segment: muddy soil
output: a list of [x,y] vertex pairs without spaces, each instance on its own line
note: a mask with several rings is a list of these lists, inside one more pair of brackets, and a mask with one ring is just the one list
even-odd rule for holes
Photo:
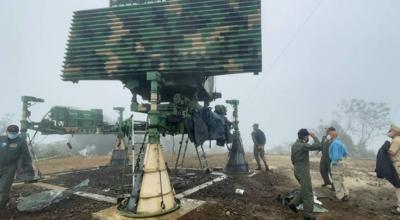
[[[302,213],[296,214],[292,212],[278,201],[277,198],[281,193],[285,193],[294,189],[298,188],[298,184],[286,175],[277,170],[273,173],[266,172],[262,172],[251,178],[247,177],[230,177],[225,181],[218,183],[190,196],[193,199],[208,201],[209,203],[190,213],[182,218],[183,220],[204,219],[283,219],[303,219]],[[317,214],[318,219],[326,220],[343,219],[359,220],[364,219],[395,219],[394,216],[386,215],[375,210],[369,210],[364,207],[364,203],[357,199],[346,203],[338,202],[334,197],[332,192],[328,189],[318,188],[314,190],[324,197],[320,199],[329,212],[322,214]],[[235,190],[239,188],[245,191],[243,195],[236,194]],[[353,192],[354,194],[363,192]]]
[[116,167],[104,167],[98,169],[90,170],[78,171],[71,173],[63,174],[55,176],[50,176],[50,178],[42,181],[43,182],[51,184],[65,187],[69,188],[74,186],[86,179],[89,179],[89,186],[83,191],[94,193],[110,196],[116,196],[124,194],[130,192],[127,191],[133,177],[128,175],[130,170],[122,168]]
[[[291,180],[285,176],[269,172],[262,172],[252,177],[242,176],[236,176],[230,177],[226,180],[215,184],[190,196],[190,198],[202,200],[211,202],[197,210],[182,218],[183,220],[196,219],[280,219],[283,217],[293,216],[290,211],[280,205],[277,199],[281,191],[282,190],[278,190],[279,186],[284,186],[284,188],[291,185]],[[244,194],[240,195],[235,193],[236,189],[244,189]],[[288,190],[291,188],[285,188]]]
[[[207,201],[204,205],[181,219],[283,219],[303,219],[301,213],[296,214],[281,205],[276,199],[280,193],[284,193],[300,187],[293,177],[293,168],[288,156],[267,155],[267,161],[274,170],[273,173],[262,172],[253,177],[231,177],[224,181],[217,183],[190,196],[190,198]],[[390,214],[389,209],[396,204],[395,190],[388,182],[376,179],[374,172],[375,161],[349,158],[345,175],[345,182],[349,189],[352,197],[350,201],[345,203],[339,202],[335,199],[333,194],[329,189],[318,187],[323,183],[319,171],[319,157],[311,157],[311,173],[314,190],[319,194],[325,196],[321,200],[329,211],[328,213],[316,215],[318,219],[327,220],[361,220],[365,219],[372,220],[390,220],[399,218]],[[50,208],[40,213],[30,214],[20,214],[15,211],[15,201],[18,195],[30,194],[30,192],[44,190],[36,187],[24,185],[14,187],[11,205],[11,211],[7,215],[3,215],[0,219],[88,219],[91,213],[111,206],[111,204],[101,203],[78,197],[74,197]],[[130,182],[131,176],[121,177],[121,172],[117,170],[100,169],[95,172],[81,171],[75,174],[53,175],[54,179],[46,181],[57,185],[70,187],[89,177],[92,185],[86,191],[113,196],[119,195],[121,191],[130,191],[120,189],[121,181]],[[178,193],[184,191],[187,184],[188,188],[209,180],[209,176],[189,171],[195,173],[188,176],[171,175],[171,180]],[[50,168],[49,172],[75,170],[73,163],[66,167],[61,164],[68,159],[45,161],[41,162]],[[216,154],[209,157],[210,167],[224,167],[226,160],[226,154]],[[108,162],[103,158],[86,158],[79,161],[78,169],[91,167],[99,161]],[[187,162],[188,166],[198,167],[198,162],[195,157],[188,157]],[[255,162],[249,153],[247,159],[251,167],[255,168]],[[244,195],[234,194],[237,188],[244,189]]]
[[17,211],[16,204],[17,198],[21,196],[27,196],[33,193],[45,191],[45,189],[31,185],[20,185],[13,187],[8,209],[7,211],[0,212],[0,219],[3,220],[66,220],[64,219],[73,220],[83,220],[90,219],[91,213],[99,211],[111,206],[112,204],[105,203],[101,202],[97,202],[92,200],[76,196],[72,196],[69,200],[62,201],[47,208],[39,212],[29,213],[21,213]]
[[[130,175],[131,167],[124,168],[118,167],[103,167],[93,170],[79,171],[77,172],[54,176],[52,178],[42,181],[46,183],[67,187],[72,187],[78,184],[85,179],[90,179],[89,186],[85,191],[109,196],[120,196],[131,192],[132,184],[132,175]],[[171,171],[170,178],[176,192],[179,193],[211,180],[218,176],[207,174],[203,171],[193,170],[188,170],[184,173]]]

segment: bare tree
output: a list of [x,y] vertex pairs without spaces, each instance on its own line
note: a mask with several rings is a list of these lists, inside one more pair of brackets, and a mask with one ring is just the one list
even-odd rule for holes
[[331,127],[331,126],[335,128],[341,141],[344,143],[348,151],[352,157],[366,158],[370,158],[375,157],[375,153],[371,150],[367,150],[366,146],[361,146],[354,144],[353,138],[352,137],[343,127],[338,121],[334,120],[328,123],[327,123],[322,120],[320,120],[320,124],[316,129],[316,134],[320,137],[326,135],[327,128]]
[[339,106],[340,108],[340,112],[337,112],[338,119],[344,130],[358,139],[357,148],[365,148],[372,140],[378,136],[382,135],[383,131],[387,127],[390,122],[390,109],[386,103],[370,102],[360,99],[351,99],[350,101],[344,100],[342,102]]

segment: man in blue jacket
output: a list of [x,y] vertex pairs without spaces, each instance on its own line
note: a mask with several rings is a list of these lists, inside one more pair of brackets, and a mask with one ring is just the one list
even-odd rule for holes
[[338,200],[345,201],[349,200],[349,192],[344,183],[344,177],[345,167],[344,160],[348,155],[345,145],[337,137],[337,133],[336,129],[332,127],[328,129],[329,131],[328,139],[331,138],[331,144],[329,148],[329,156],[331,160],[331,170],[334,187],[336,196]]

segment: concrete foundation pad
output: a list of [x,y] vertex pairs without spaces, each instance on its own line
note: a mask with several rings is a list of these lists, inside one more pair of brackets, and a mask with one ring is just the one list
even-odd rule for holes
[[211,174],[218,175],[219,175],[219,177],[208,182],[202,184],[191,189],[185,191],[177,195],[176,196],[177,199],[181,199],[190,195],[196,192],[214,184],[214,183],[222,181],[226,179],[228,177],[223,173],[218,172],[214,172]]
[[112,207],[92,214],[92,218],[96,220],[129,220],[136,219],[157,220],[172,220],[177,219],[187,214],[197,208],[205,204],[205,201],[194,200],[190,199],[183,198],[182,200],[181,198],[181,208],[176,211],[169,214],[157,217],[149,218],[130,218],[122,216],[117,213],[117,207],[115,206]]

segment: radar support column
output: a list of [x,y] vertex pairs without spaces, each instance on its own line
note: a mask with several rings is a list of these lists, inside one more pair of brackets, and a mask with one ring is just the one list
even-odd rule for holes
[[228,163],[226,167],[226,172],[230,174],[248,174],[250,173],[249,169],[248,164],[245,158],[245,154],[239,129],[238,110],[239,100],[227,100],[226,103],[232,105],[233,109],[234,109],[233,114],[233,127],[234,131],[233,132],[232,145],[229,154],[229,158]]
[[30,126],[29,123],[28,118],[30,117],[31,113],[29,110],[29,109],[33,104],[38,103],[43,103],[44,101],[44,99],[28,96],[23,96],[21,97],[22,105],[22,114],[20,123],[21,123],[20,133],[20,137],[28,141],[27,136],[27,132]]
[[20,124],[21,124],[20,131],[20,138],[24,139],[26,141],[32,160],[32,168],[27,168],[27,170],[23,170],[15,176],[17,181],[21,181],[32,180],[32,176],[33,174],[33,179],[37,179],[41,178],[41,174],[37,167],[36,167],[34,162],[36,158],[36,156],[32,150],[32,145],[31,140],[28,139],[28,134],[27,132],[30,126],[30,124],[28,120],[30,116],[31,112],[30,113],[29,109],[33,104],[38,103],[43,103],[44,99],[28,96],[23,96],[21,97],[22,105],[22,112]]
[[128,154],[128,150],[126,146],[125,136],[122,130],[123,122],[124,124],[123,118],[123,114],[125,110],[125,108],[121,107],[114,107],[113,109],[118,112],[119,115],[118,119],[117,130],[117,138],[116,143],[112,152],[111,160],[110,165],[113,166],[123,166],[128,164],[129,162]]
[[160,80],[160,76],[158,72],[149,72],[147,75],[147,79],[151,84],[151,106],[148,114],[149,120],[149,134],[148,144],[144,156],[143,165],[139,166],[139,169],[135,169],[135,180],[132,192],[130,197],[126,204],[121,204],[119,208],[120,214],[124,216],[139,218],[157,216],[170,213],[180,208],[179,203],[175,198],[175,192],[170,182],[169,176],[163,156],[160,143],[160,135],[159,130],[162,118],[158,110],[158,93]]

